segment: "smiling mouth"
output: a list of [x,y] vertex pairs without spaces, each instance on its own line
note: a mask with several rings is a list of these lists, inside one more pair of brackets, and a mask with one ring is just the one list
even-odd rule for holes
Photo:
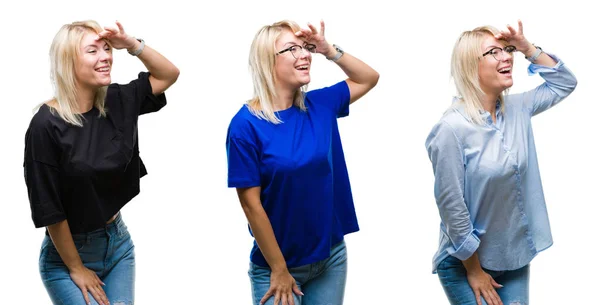
[[108,67],[101,67],[103,68],[99,68],[95,69],[95,71],[103,73],[109,72],[110,70],[110,68]]
[[296,69],[302,71],[307,71],[309,67],[309,65],[300,65],[302,66],[297,66]]
[[512,70],[512,68],[510,67],[504,67],[506,68],[499,69],[498,72],[502,74],[510,74]]

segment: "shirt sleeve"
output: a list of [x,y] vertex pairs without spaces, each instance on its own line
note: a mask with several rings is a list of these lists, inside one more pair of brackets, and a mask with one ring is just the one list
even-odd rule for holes
[[553,67],[549,67],[535,64],[531,64],[528,68],[528,73],[531,75],[538,73],[546,81],[534,89],[522,94],[523,104],[529,112],[530,116],[534,116],[556,105],[572,92],[573,92],[577,84],[577,81],[574,75],[564,64],[559,58],[552,54],[546,53],[558,63]]
[[259,150],[250,138],[247,139],[237,136],[240,132],[237,130],[239,126],[233,124],[229,128],[226,143],[228,170],[228,187],[242,188],[260,186]]
[[66,217],[60,198],[59,167],[59,160],[60,152],[52,136],[51,127],[38,125],[32,122],[26,134],[25,141],[24,173],[30,204],[33,222],[36,228],[47,226],[64,220]]
[[464,176],[465,170],[463,148],[458,138],[448,123],[441,121],[433,128],[426,141],[426,146],[433,168],[435,178],[434,191],[435,197],[442,223],[446,229],[446,233],[452,242],[453,248],[448,250],[449,254],[461,260],[467,260],[479,247],[480,241],[473,227],[467,207],[464,200]]
[[349,115],[349,111],[350,93],[348,85],[346,81],[342,81],[332,86],[314,90],[308,92],[306,98],[308,99],[313,103],[321,105],[326,107],[330,109],[336,116],[338,118],[344,117]]
[[132,102],[135,106],[138,115],[155,112],[159,110],[165,106],[167,102],[164,92],[156,96],[152,92],[151,84],[149,80],[150,74],[149,72],[139,72],[138,78],[125,85],[119,85],[124,103]]

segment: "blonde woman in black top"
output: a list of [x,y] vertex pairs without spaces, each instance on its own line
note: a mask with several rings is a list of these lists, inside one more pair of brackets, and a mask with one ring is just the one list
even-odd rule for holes
[[[102,27],[92,20],[64,25],[55,36],[50,52],[52,80],[55,88],[55,97],[42,105],[32,119],[26,134],[24,168],[33,221],[36,227],[46,227],[46,234],[40,255],[39,266],[43,282],[54,304],[132,304],[134,300],[134,247],[118,211],[139,192],[139,179],[147,173],[139,156],[137,132],[137,119],[140,114],[158,111],[166,104],[164,91],[176,81],[180,72],[173,64],[141,40],[127,35],[119,22],[113,27]],[[148,70],[126,85],[111,84],[112,51],[124,49],[141,60]]]

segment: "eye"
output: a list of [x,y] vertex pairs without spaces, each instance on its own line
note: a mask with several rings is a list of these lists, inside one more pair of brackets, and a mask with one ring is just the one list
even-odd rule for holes
[[314,53],[316,49],[316,46],[312,44],[307,44],[305,47],[305,49],[312,53]]
[[87,53],[93,54],[96,53],[96,50],[94,49],[90,50],[89,49]]
[[293,46],[289,48],[292,53],[296,53],[298,50],[299,46],[295,45],[296,46]]
[[516,51],[516,47],[511,45],[510,45],[506,47],[505,46],[504,51],[508,53],[512,53]]
[[492,49],[490,52],[492,55],[497,55],[498,53],[501,49],[497,48]]

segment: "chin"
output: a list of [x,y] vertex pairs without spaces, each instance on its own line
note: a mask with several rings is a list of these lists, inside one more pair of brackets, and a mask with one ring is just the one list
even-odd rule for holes
[[102,87],[110,85],[111,81],[111,78],[107,78],[109,79],[103,80],[98,82],[99,87]]

